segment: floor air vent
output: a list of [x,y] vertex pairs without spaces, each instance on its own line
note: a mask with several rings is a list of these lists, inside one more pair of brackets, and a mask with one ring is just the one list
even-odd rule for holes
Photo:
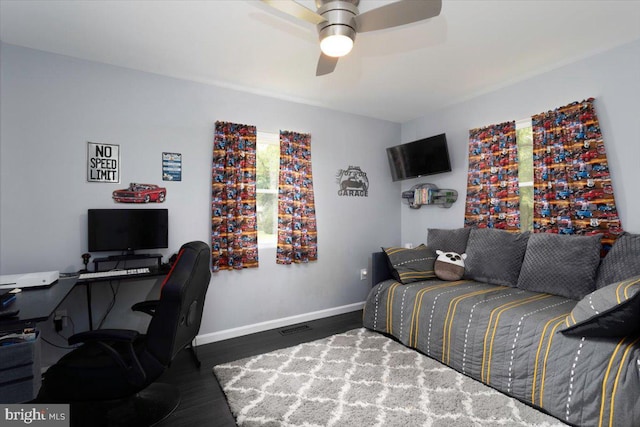
[[290,328],[285,329],[281,329],[279,332],[280,334],[285,336],[294,334],[306,331],[312,329],[308,325],[304,324],[306,325],[295,326]]

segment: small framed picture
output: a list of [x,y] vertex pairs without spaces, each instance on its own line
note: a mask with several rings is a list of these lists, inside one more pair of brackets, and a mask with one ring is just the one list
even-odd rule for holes
[[162,177],[163,181],[181,181],[182,161],[182,157],[181,153],[176,153],[162,152]]

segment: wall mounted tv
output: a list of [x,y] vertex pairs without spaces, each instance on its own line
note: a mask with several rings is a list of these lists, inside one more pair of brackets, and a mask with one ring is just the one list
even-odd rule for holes
[[131,253],[136,250],[164,248],[168,248],[168,209],[88,209],[88,248],[89,252],[113,251],[120,251]]
[[409,179],[417,177],[451,171],[451,167],[445,133],[438,135],[387,148],[387,153],[393,181],[397,181]]

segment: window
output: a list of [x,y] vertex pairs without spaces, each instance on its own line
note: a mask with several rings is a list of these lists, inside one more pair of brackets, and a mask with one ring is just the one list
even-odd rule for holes
[[258,239],[258,243],[259,247],[275,247],[277,242],[277,218],[278,196],[279,154],[279,134],[263,132],[258,131],[256,143],[256,156],[257,160],[256,169],[256,191]]
[[521,231],[533,231],[533,198],[534,194],[533,171],[533,141],[532,122],[530,118],[516,121],[516,139],[518,150],[518,172],[520,201],[520,227]]

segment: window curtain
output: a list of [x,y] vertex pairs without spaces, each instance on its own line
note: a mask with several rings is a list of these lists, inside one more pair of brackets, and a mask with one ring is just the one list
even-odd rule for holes
[[280,131],[280,161],[278,195],[278,232],[276,262],[280,264],[303,263],[317,260],[317,234],[311,161],[311,135],[286,131]]
[[602,234],[603,253],[606,253],[622,230],[616,209],[613,190],[603,139],[594,107],[594,99],[590,98],[581,102],[575,102],[563,107],[537,115],[532,117],[533,132],[534,184],[534,232],[544,232],[581,235]]
[[256,127],[252,126],[218,121],[215,126],[212,169],[212,217],[211,240],[212,271],[253,268],[258,266],[256,200]]
[[469,130],[469,166],[467,192],[465,211],[465,227],[494,228],[512,231],[519,231],[520,224],[518,176],[518,164],[515,125],[515,120],[485,127]]

